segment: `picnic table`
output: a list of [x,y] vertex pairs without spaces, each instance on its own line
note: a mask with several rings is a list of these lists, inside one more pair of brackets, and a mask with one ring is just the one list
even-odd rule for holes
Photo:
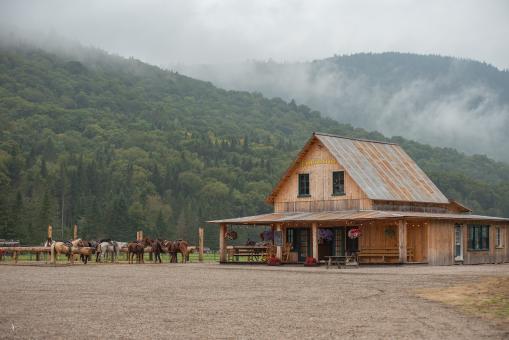
[[336,255],[332,256],[325,256],[326,259],[327,269],[334,264],[335,265],[337,265],[338,269],[341,268],[341,265],[351,265],[358,266],[358,263],[356,255]]
[[246,257],[248,262],[265,262],[267,259],[267,252],[269,248],[268,246],[252,246],[243,245],[239,246],[227,246],[228,258],[229,261],[235,259],[236,262],[240,262],[239,259],[241,257]]

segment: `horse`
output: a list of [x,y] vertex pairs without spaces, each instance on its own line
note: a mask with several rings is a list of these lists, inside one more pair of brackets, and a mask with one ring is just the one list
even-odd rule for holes
[[177,263],[178,261],[177,253],[180,252],[182,255],[182,263],[186,263],[188,259],[188,253],[189,253],[188,249],[189,245],[187,241],[183,240],[169,241],[171,240],[167,240],[163,241],[163,246],[167,248],[167,252],[171,254],[171,258],[170,262],[173,263]]
[[96,241],[90,241],[84,240],[82,241],[83,247],[88,247],[90,248],[90,252],[91,253],[87,254],[80,253],[80,257],[81,261],[85,264],[90,260],[91,255],[95,253],[96,252],[96,248],[97,246]]
[[99,243],[97,247],[98,247],[100,254],[100,262],[104,262],[105,256],[107,260],[108,255],[111,255],[111,262],[114,262],[116,257],[117,250],[117,246],[116,242],[112,241],[104,241],[100,243]]
[[144,251],[145,247],[150,245],[151,244],[147,243],[148,239],[146,239],[142,241],[135,241],[128,243],[128,260],[131,265],[134,261],[134,257],[136,254],[137,258],[137,263],[144,263]]
[[162,248],[162,244],[160,240],[156,239],[150,241],[151,249],[152,247],[152,252],[154,256],[154,263],[158,263],[156,262],[159,261],[159,263],[162,263],[161,257],[160,255],[163,249]]
[[61,242],[63,241],[53,241],[52,246],[54,247],[55,253],[55,258],[59,256],[58,255],[62,254],[66,254],[69,262],[71,255],[72,257],[72,243],[69,241]]
[[111,241],[114,242],[116,245],[116,253],[117,263],[120,255],[120,253],[123,248],[127,248],[128,244],[127,242]]

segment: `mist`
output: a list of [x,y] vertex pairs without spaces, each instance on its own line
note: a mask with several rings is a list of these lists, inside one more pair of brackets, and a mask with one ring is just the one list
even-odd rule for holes
[[[194,77],[212,82],[220,87],[237,90],[256,91],[270,97],[280,97],[288,101],[293,99],[299,104],[305,104],[341,122],[368,129],[379,131],[388,136],[401,136],[436,146],[452,147],[469,154],[486,154],[498,160],[509,161],[509,153],[502,145],[509,145],[509,73],[478,62],[432,56],[418,56],[395,54],[357,55],[338,57],[339,66],[335,59],[305,63],[250,62],[234,64],[212,65],[173,65],[172,68]],[[415,63],[415,71],[411,65],[405,69],[397,63],[404,58],[411,59],[407,63]],[[431,70],[418,70],[423,62],[433,65]],[[484,78],[477,76],[478,69],[487,74]],[[359,63],[351,68],[347,63]]]
[[97,48],[125,57],[133,57],[149,63],[176,70],[189,76],[211,81],[221,87],[261,92],[268,96],[295,100],[342,122],[391,135],[399,135],[434,145],[452,147],[468,153],[483,153],[500,160],[509,161],[509,153],[501,145],[508,144],[509,82],[464,81],[458,74],[469,70],[451,66],[442,73],[432,77],[420,74],[403,79],[395,79],[396,85],[363,72],[351,73],[325,63],[318,66],[311,60],[323,60],[334,55],[350,55],[363,52],[378,53],[393,51],[430,55],[444,55],[481,61],[495,66],[493,70],[500,73],[509,68],[509,44],[505,43],[509,34],[509,3],[505,1],[425,1],[376,0],[344,1],[319,0],[311,2],[302,0],[278,2],[264,0],[253,2],[228,0],[146,1],[48,1],[1,1],[0,6],[0,29],[2,37],[21,34],[41,48],[60,51],[82,59],[80,45]]

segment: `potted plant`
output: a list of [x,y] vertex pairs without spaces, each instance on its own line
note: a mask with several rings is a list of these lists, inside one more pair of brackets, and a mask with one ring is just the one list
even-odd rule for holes
[[310,256],[308,256],[305,261],[304,266],[318,266],[318,262],[314,257]]
[[273,255],[269,257],[267,261],[267,265],[272,266],[278,266],[282,264],[280,259],[279,259],[275,256]]

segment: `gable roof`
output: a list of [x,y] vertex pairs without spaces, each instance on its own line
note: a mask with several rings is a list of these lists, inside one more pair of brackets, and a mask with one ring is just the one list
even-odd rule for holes
[[276,186],[267,201],[272,203],[286,178],[291,175],[292,171],[299,161],[305,154],[311,145],[317,140],[323,144],[337,161],[342,165],[349,175],[370,199],[377,200],[404,201],[448,204],[450,202],[437,187],[398,144],[350,138],[315,132]]

